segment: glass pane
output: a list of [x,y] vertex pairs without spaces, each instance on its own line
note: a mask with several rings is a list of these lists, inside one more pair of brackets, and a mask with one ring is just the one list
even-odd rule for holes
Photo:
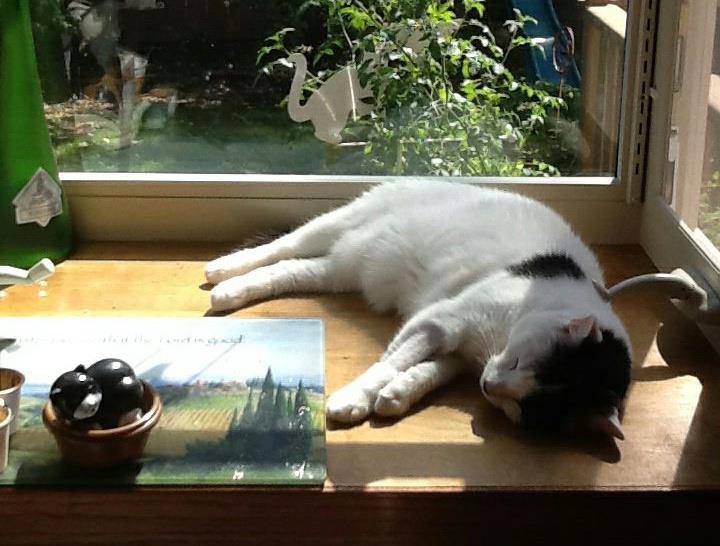
[[714,42],[707,105],[707,120],[705,130],[705,137],[703,158],[702,181],[700,196],[698,220],[698,226],[716,247],[720,247],[720,27],[717,23],[717,14],[714,36],[709,36]]
[[34,27],[49,124],[62,171],[318,174],[505,176],[615,175],[626,28],[626,1],[524,0],[169,0],[33,0]]

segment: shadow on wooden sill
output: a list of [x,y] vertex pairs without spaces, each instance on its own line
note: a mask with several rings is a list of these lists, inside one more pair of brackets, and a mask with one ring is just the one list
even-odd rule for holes
[[[428,442],[359,441],[328,444],[329,476],[342,476],[343,485],[359,487],[395,487],[404,483],[453,484],[459,487],[576,488],[710,488],[720,486],[720,409],[720,360],[697,326],[684,318],[668,302],[626,301],[619,304],[621,314],[632,315],[629,325],[633,338],[636,358],[625,418],[627,441],[617,443],[589,435],[576,437],[548,437],[530,433],[515,426],[481,397],[474,378],[467,377],[431,395],[404,419],[411,419],[443,407],[469,416],[473,435],[463,442],[443,442],[440,429],[434,442],[432,430],[427,430]],[[383,428],[391,435],[402,420],[370,419],[369,428]],[[442,423],[426,419],[436,427],[442,428]]]

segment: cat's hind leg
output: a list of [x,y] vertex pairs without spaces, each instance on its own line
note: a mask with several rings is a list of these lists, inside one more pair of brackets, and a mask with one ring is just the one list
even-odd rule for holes
[[255,269],[288,259],[319,257],[328,254],[333,245],[342,234],[361,225],[373,217],[371,213],[372,203],[368,200],[361,198],[339,208],[324,214],[310,221],[293,231],[267,244],[252,248],[244,249],[209,262],[205,268],[205,276],[209,283],[216,284],[236,276],[244,274]]
[[449,382],[460,374],[465,368],[465,363],[457,356],[445,355],[432,360],[422,362],[404,371],[399,372],[387,385],[380,390],[374,405],[374,412],[381,416],[396,417],[404,414],[415,404],[432,391]]
[[318,258],[283,260],[268,266],[260,267],[245,274],[223,281],[211,290],[211,305],[213,310],[218,311],[239,308],[253,301],[295,292],[340,292],[356,290],[356,282],[350,272],[336,267],[331,257],[322,257]]

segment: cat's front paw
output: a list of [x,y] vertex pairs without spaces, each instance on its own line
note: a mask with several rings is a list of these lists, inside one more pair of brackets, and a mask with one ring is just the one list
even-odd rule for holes
[[258,254],[256,249],[246,249],[214,260],[206,264],[205,269],[205,276],[207,281],[212,284],[217,284],[233,277],[241,275],[253,270],[259,265]]
[[226,311],[240,308],[249,302],[250,298],[247,292],[231,284],[227,284],[231,281],[225,281],[211,290],[211,307],[213,311]]
[[326,414],[329,419],[343,423],[353,423],[361,421],[368,417],[372,410],[374,400],[369,393],[359,388],[351,386],[347,386],[333,393],[328,399],[326,405]]
[[393,381],[380,391],[374,405],[374,410],[378,415],[388,417],[395,417],[406,414],[409,409],[412,401],[407,391],[407,386],[398,381]]
[[233,276],[233,270],[232,261],[230,260],[231,256],[225,256],[207,263],[204,270],[206,279],[210,284],[217,284]]

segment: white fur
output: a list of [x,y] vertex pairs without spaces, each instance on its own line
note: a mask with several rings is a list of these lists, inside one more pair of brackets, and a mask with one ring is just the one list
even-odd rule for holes
[[[361,420],[373,412],[383,415],[402,415],[427,392],[450,380],[461,371],[460,359],[481,374],[487,385],[502,386],[503,396],[486,395],[513,420],[520,418],[518,400],[534,387],[532,367],[556,341],[576,345],[589,330],[609,329],[630,347],[624,328],[608,304],[599,297],[589,280],[520,278],[512,275],[505,269],[539,253],[557,251],[568,253],[589,277],[603,283],[602,274],[596,258],[557,214],[538,202],[518,195],[456,183],[420,180],[380,185],[349,204],[319,217],[267,245],[240,251],[207,264],[207,281],[218,284],[212,291],[212,308],[218,310],[237,308],[256,300],[292,292],[334,292],[359,291],[377,311],[397,310],[406,321],[379,362],[350,384],[330,396],[327,406],[328,417],[349,423]],[[568,325],[585,317],[581,334],[568,334]]]

